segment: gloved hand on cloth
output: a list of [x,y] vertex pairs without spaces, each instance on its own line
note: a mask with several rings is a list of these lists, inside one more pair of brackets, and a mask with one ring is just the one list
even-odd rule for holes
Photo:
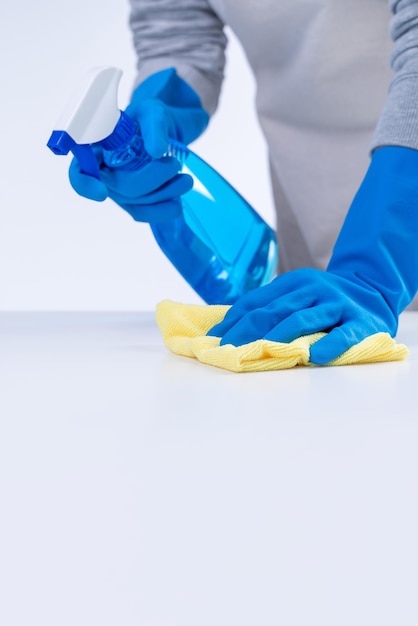
[[327,364],[367,337],[382,332],[396,336],[399,314],[409,305],[418,290],[418,151],[398,146],[385,146],[374,151],[369,168],[349,210],[326,271],[311,269],[300,269],[280,275],[269,284],[244,295],[229,309],[223,320],[208,331],[208,336],[221,337],[221,345],[240,346],[261,339],[288,343],[299,337],[323,331],[327,334],[310,347],[310,363]]
[[82,172],[76,158],[72,160],[69,171],[70,183],[78,194],[96,201],[102,201],[109,197],[127,211],[136,221],[159,222],[174,218],[181,213],[181,203],[178,197],[190,190],[193,184],[191,176],[181,173],[181,163],[176,157],[166,155],[170,139],[174,139],[186,145],[198,137],[206,127],[209,119],[207,112],[202,108],[199,96],[176,72],[172,67],[153,74],[145,80],[135,89],[130,103],[125,112],[138,123],[145,150],[152,159],[140,169],[134,170],[110,168],[105,165],[103,159],[103,150],[97,146],[93,147],[100,167],[101,181]]

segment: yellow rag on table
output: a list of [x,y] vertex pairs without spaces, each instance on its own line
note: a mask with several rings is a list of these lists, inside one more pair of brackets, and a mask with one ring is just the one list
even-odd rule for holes
[[[203,363],[235,372],[249,372],[277,370],[309,365],[309,348],[316,341],[325,335],[325,333],[317,333],[301,337],[289,343],[282,343],[260,339],[238,347],[227,345],[220,346],[220,338],[206,336],[207,331],[224,318],[229,306],[219,305],[191,305],[165,300],[156,305],[156,319],[167,348],[176,354],[195,358]],[[358,344],[352,347],[328,365],[343,365],[402,360],[410,353],[405,345],[399,344],[387,333],[381,332],[368,337]]]

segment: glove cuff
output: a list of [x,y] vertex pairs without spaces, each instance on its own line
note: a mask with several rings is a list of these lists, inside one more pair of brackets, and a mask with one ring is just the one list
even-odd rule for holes
[[349,210],[337,241],[327,270],[360,281],[379,292],[393,311],[396,316],[409,305],[418,290],[418,150],[395,146],[386,146],[376,150],[373,154],[369,168]]

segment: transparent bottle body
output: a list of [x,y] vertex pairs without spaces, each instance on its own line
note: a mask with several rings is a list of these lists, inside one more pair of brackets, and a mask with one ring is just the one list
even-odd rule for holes
[[[278,248],[274,231],[239,193],[215,170],[196,154],[183,145],[173,141],[170,146],[170,153],[179,159],[185,172],[189,173],[194,179],[193,189],[181,196],[183,212],[180,216],[168,221],[151,223],[151,228],[157,243],[173,265],[199,296],[208,304],[232,304],[246,292],[271,281],[275,274],[278,256]],[[105,162],[111,167],[122,167],[126,169],[138,169],[150,160],[143,147],[142,139],[137,134],[133,141],[123,149],[104,154]]]

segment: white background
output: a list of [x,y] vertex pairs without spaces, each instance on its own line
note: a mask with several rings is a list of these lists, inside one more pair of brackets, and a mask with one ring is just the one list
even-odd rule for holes
[[[147,224],[136,223],[110,200],[100,204],[79,197],[70,187],[67,175],[70,157],[55,157],[45,145],[69,94],[88,68],[98,65],[114,65],[124,70],[119,93],[120,108],[126,107],[135,74],[135,55],[128,23],[129,1],[104,3],[100,0],[73,0],[66,2],[43,0],[35,3],[25,0],[19,3],[3,2],[0,8],[0,55],[2,82],[0,172],[0,310],[152,310],[157,302],[165,298],[186,302],[201,302],[198,297],[172,267],[158,247]],[[206,134],[193,144],[193,149],[219,170],[274,227],[274,219],[267,168],[266,147],[254,112],[254,83],[237,40],[228,32],[230,40],[224,86],[219,107]]]

